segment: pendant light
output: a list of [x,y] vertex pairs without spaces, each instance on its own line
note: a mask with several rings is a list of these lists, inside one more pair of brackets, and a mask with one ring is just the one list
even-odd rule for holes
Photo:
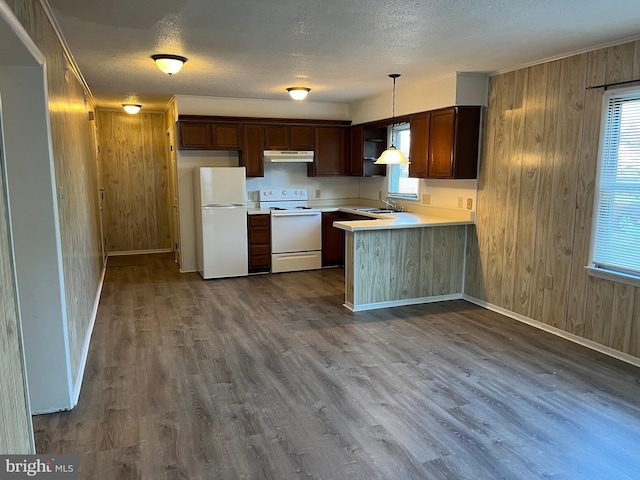
[[169,54],[157,54],[151,56],[157,66],[162,72],[166,73],[170,76],[180,71],[187,60],[187,58],[182,56]]
[[[374,163],[377,164],[408,164],[409,162],[405,155],[393,145],[393,137],[391,144]],[[399,74],[389,74],[388,76],[393,79],[392,108],[392,124],[391,122],[392,129],[395,124],[395,101],[396,83],[396,79],[402,75]]]

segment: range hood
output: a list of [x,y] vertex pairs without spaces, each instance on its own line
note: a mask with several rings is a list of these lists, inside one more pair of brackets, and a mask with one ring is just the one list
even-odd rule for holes
[[314,160],[314,151],[291,151],[269,150],[264,150],[264,161],[274,163],[312,163]]

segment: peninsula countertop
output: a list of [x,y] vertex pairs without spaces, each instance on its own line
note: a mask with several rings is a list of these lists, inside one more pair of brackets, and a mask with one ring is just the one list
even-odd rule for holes
[[347,207],[342,207],[337,210],[341,211],[371,217],[371,220],[336,221],[332,226],[346,231],[353,232],[371,230],[398,229],[432,227],[445,226],[468,225],[474,224],[473,216],[472,212],[468,212],[445,209],[438,209],[433,212],[407,212],[373,213]]

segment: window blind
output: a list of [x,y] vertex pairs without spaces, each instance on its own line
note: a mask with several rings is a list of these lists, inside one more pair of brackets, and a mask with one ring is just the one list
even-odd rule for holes
[[640,89],[635,91],[622,93],[610,92],[607,104],[596,194],[595,211],[596,220],[592,260],[594,267],[624,274],[640,276]]

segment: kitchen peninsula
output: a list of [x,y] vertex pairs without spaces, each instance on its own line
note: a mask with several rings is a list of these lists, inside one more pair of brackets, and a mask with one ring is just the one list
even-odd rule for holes
[[345,231],[345,306],[354,311],[462,298],[466,229],[473,221],[472,216],[435,214],[419,214],[400,212],[393,213],[370,220],[335,222],[334,226]]

